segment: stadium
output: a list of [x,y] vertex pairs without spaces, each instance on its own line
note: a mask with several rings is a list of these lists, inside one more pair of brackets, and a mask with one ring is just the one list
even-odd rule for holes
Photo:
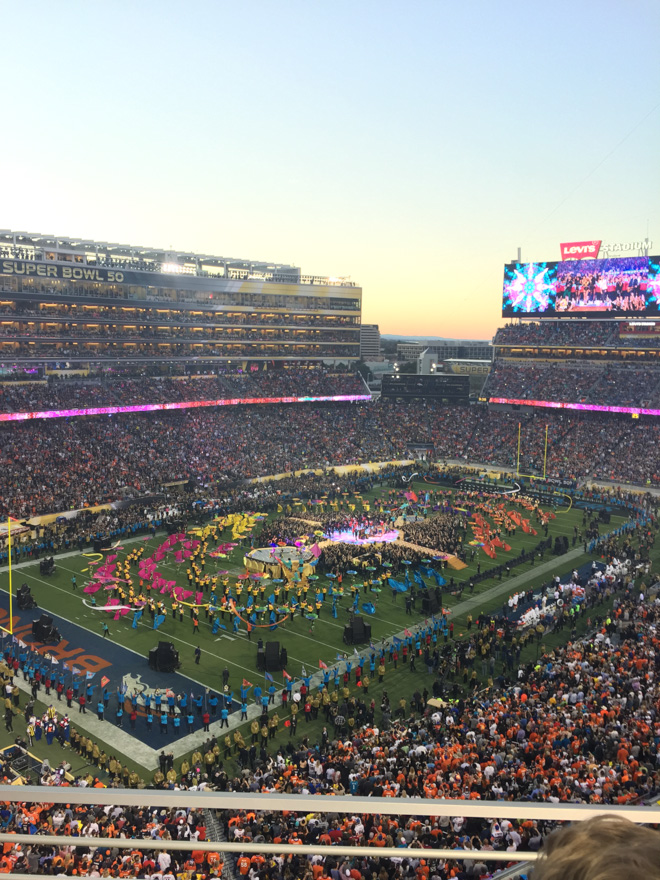
[[[362,289],[348,279],[308,276],[287,265],[7,231],[0,231],[0,616],[5,712],[3,783],[25,786],[27,801],[10,801],[0,813],[4,832],[20,835],[5,846],[1,870],[102,876],[247,876],[263,878],[472,877],[510,876],[538,855],[555,825],[603,810],[639,822],[658,822],[659,756],[657,607],[660,378],[660,258],[649,256],[506,265],[501,326],[494,337],[495,359],[478,401],[448,403],[444,393],[374,398],[358,371]],[[61,835],[108,840],[91,848],[60,847]],[[397,798],[396,811],[373,807],[373,798]],[[30,846],[29,833],[44,836],[44,846]]]

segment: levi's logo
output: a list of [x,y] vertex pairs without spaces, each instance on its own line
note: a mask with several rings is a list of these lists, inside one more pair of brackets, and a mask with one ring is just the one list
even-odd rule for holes
[[562,261],[577,259],[597,259],[602,241],[580,241],[582,242],[560,243]]

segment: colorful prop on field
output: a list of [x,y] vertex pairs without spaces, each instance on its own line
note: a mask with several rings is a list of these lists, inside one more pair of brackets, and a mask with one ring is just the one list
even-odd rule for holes
[[472,520],[470,526],[474,532],[475,536],[475,540],[481,543],[483,551],[492,559],[496,558],[495,548],[500,548],[506,552],[510,551],[511,547],[502,541],[496,533],[492,533],[490,524],[482,517],[480,513],[476,512],[472,516]]
[[257,517],[263,518],[267,514],[259,513],[234,513],[225,518],[225,527],[230,527],[232,531],[232,539],[239,540],[245,538],[250,531],[256,526],[257,521]]
[[[271,612],[272,619],[268,622],[262,624],[256,623],[256,615],[265,612],[271,606],[252,606],[244,608],[239,608],[235,601],[231,601],[229,607],[231,613],[247,626],[249,625],[253,628],[261,628],[274,629],[286,620],[291,612],[288,607],[282,607],[274,608]],[[248,618],[241,616],[248,611]],[[280,617],[274,616],[276,613],[280,613]]]
[[98,606],[100,605],[95,605],[83,599],[83,604],[92,610],[99,611],[107,611],[115,614],[115,619],[118,620],[120,616],[126,615],[129,611],[137,610],[130,606],[122,605],[118,604],[118,600],[110,600],[106,605]]
[[[509,509],[504,502],[497,502],[497,497],[503,493],[481,495],[473,510],[470,526],[474,533],[474,539],[469,542],[472,546],[481,546],[484,552],[492,559],[496,558],[496,548],[507,552],[512,548],[496,533],[501,530],[512,533],[520,529],[526,534],[536,536],[537,532],[530,522],[530,518],[525,516],[522,510]],[[517,493],[508,497],[507,503],[516,505],[531,514],[544,526],[555,516],[553,512],[544,512],[537,503]],[[493,524],[486,520],[485,516],[489,517]]]
[[89,565],[94,565],[98,564],[103,561],[104,558],[102,553],[83,553],[82,555],[86,558],[90,559]]
[[238,546],[238,544],[234,542],[229,542],[220,544],[213,550],[209,554],[210,557],[217,558],[226,558],[232,550]]
[[[172,611],[181,606],[192,608],[220,608],[214,589],[220,574],[227,575],[227,571],[213,575],[205,573],[204,557],[225,558],[237,545],[237,541],[221,542],[212,550],[207,545],[212,541],[216,544],[225,527],[231,528],[233,537],[240,539],[252,530],[257,522],[263,521],[265,514],[241,513],[217,518],[206,526],[191,529],[188,534],[181,532],[169,536],[163,540],[150,556],[143,557],[144,548],[135,548],[122,559],[115,551],[123,549],[119,544],[114,545],[106,557],[101,553],[87,554],[89,580],[83,587],[83,592],[92,602],[82,599],[87,607],[113,614],[116,620],[130,611],[134,612],[134,627],[146,606],[151,606],[155,629],[162,624],[170,610],[163,602],[164,597],[172,600]],[[164,575],[159,568],[159,564],[187,566],[188,589]],[[111,596],[98,605],[92,596],[102,590],[110,592]],[[211,596],[207,602],[202,589],[204,584],[211,587]]]

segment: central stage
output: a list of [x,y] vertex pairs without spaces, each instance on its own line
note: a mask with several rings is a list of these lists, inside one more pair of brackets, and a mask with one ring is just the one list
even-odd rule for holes
[[313,568],[308,562],[314,558],[312,552],[304,548],[299,548],[292,546],[285,546],[276,548],[264,547],[252,550],[243,558],[247,571],[255,573],[266,573],[272,577],[279,577],[282,573],[282,561],[290,571],[298,571],[305,575],[313,573]]
[[327,540],[337,543],[344,543],[358,545],[381,543],[390,543],[399,539],[399,534],[396,529],[390,530],[381,530],[368,534],[361,530],[354,531],[350,529],[336,530],[327,534]]

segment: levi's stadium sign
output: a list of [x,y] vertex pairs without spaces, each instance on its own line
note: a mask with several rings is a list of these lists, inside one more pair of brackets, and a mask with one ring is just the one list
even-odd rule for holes
[[560,243],[562,261],[586,259],[597,259],[602,241],[583,241],[579,242]]

